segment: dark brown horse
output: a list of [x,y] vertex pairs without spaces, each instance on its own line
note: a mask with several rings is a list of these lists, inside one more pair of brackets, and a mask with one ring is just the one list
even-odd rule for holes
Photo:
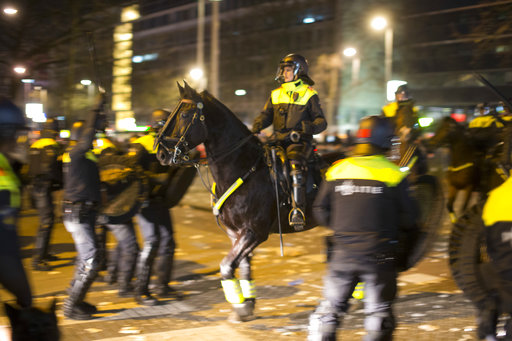
[[458,123],[452,117],[445,117],[440,122],[433,137],[429,141],[430,147],[439,147],[443,145],[448,145],[450,152],[450,163],[448,168],[445,173],[448,186],[448,198],[446,206],[450,214],[450,218],[453,223],[457,220],[457,216],[454,211],[454,203],[459,191],[464,191],[464,198],[462,206],[463,213],[467,208],[473,192],[477,192],[485,194],[490,190],[503,182],[503,180],[496,170],[496,165],[489,160],[486,160],[485,156],[478,152],[474,142],[469,133],[466,127]]
[[[215,191],[219,197],[226,193],[231,193],[218,210],[218,217],[221,223],[227,227],[227,233],[232,242],[232,248],[220,264],[222,283],[227,300],[233,305],[235,312],[241,320],[252,315],[255,300],[254,287],[251,275],[250,257],[253,250],[268,238],[269,234],[278,232],[278,218],[280,218],[283,233],[295,231],[288,223],[289,206],[285,201],[280,207],[279,213],[277,208],[275,183],[269,170],[263,145],[231,111],[207,92],[198,93],[185,83],[184,88],[178,85],[182,99],[160,132],[155,144],[158,158],[162,164],[178,164],[188,161],[188,152],[198,145],[204,143],[209,167],[216,185]],[[317,190],[313,185],[307,195],[306,230],[316,225],[311,212],[312,202]],[[240,280],[235,278],[235,271],[238,267]],[[222,196],[217,202],[223,201]]]

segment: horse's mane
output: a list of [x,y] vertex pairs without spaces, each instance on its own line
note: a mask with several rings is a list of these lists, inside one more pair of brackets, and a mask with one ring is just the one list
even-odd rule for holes
[[244,132],[250,133],[250,132],[246,125],[226,106],[206,90],[205,90],[200,93],[201,98],[210,102],[215,106],[221,110],[229,115],[234,116],[232,117],[236,120],[234,121],[239,123],[240,129],[244,129]]

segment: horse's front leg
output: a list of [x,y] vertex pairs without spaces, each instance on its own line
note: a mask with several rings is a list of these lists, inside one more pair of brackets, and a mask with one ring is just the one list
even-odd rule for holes
[[[250,260],[251,260],[251,253],[260,242],[252,231],[248,230],[243,230],[237,233],[228,231],[233,244],[232,248],[227,256],[221,261],[220,270],[222,278],[221,282],[225,294],[226,300],[233,305],[234,315],[230,319],[236,321],[246,321],[252,318],[255,304],[256,293],[254,283],[252,279]],[[240,267],[240,281],[235,276],[235,270]]]
[[457,219],[456,215],[454,211],[454,204],[456,196],[458,190],[453,185],[449,185],[449,188],[447,201],[446,205],[448,212],[449,210],[449,215],[450,219],[453,224],[455,223]]

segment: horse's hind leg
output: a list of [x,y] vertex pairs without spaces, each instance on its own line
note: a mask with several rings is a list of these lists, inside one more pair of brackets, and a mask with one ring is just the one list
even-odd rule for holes
[[[243,321],[250,319],[252,316],[255,303],[255,287],[251,277],[250,254],[260,242],[250,230],[244,230],[237,235],[230,234],[230,238],[234,240],[232,248],[228,254],[221,263],[220,268],[222,279],[222,285],[225,295],[227,301],[232,304],[236,315],[232,317],[232,320]],[[237,267],[240,267],[241,280],[236,279],[234,275]]]

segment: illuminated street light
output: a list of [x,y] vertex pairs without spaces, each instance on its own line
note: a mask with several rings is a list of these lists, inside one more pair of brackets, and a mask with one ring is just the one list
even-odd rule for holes
[[13,68],[14,72],[16,72],[18,74],[24,74],[26,72],[26,68],[22,66],[17,66]]
[[239,89],[235,90],[235,95],[238,96],[243,96],[247,94],[247,91],[244,89]]
[[356,55],[357,54],[357,50],[356,49],[352,47],[347,47],[349,48],[345,48],[343,51],[344,56],[348,57],[352,57]]
[[85,80],[81,80],[80,83],[85,86],[91,85],[92,83],[92,81],[87,79],[83,79]]
[[196,80],[200,80],[203,76],[203,70],[199,68],[192,68],[194,69],[190,70],[189,75],[190,75],[192,79]]
[[376,30],[379,31],[380,31],[386,28],[388,25],[386,18],[385,18],[381,16],[376,16],[378,17],[374,17],[371,21],[371,27]]
[[384,30],[385,57],[385,62],[384,60],[385,68],[385,83],[387,87],[387,82],[391,80],[392,74],[393,45],[393,30],[388,23],[387,19],[381,16],[377,16],[372,19],[370,24],[373,29],[379,31]]
[[7,15],[16,15],[18,12],[19,11],[15,8],[11,7],[6,7],[3,9],[3,13]]

